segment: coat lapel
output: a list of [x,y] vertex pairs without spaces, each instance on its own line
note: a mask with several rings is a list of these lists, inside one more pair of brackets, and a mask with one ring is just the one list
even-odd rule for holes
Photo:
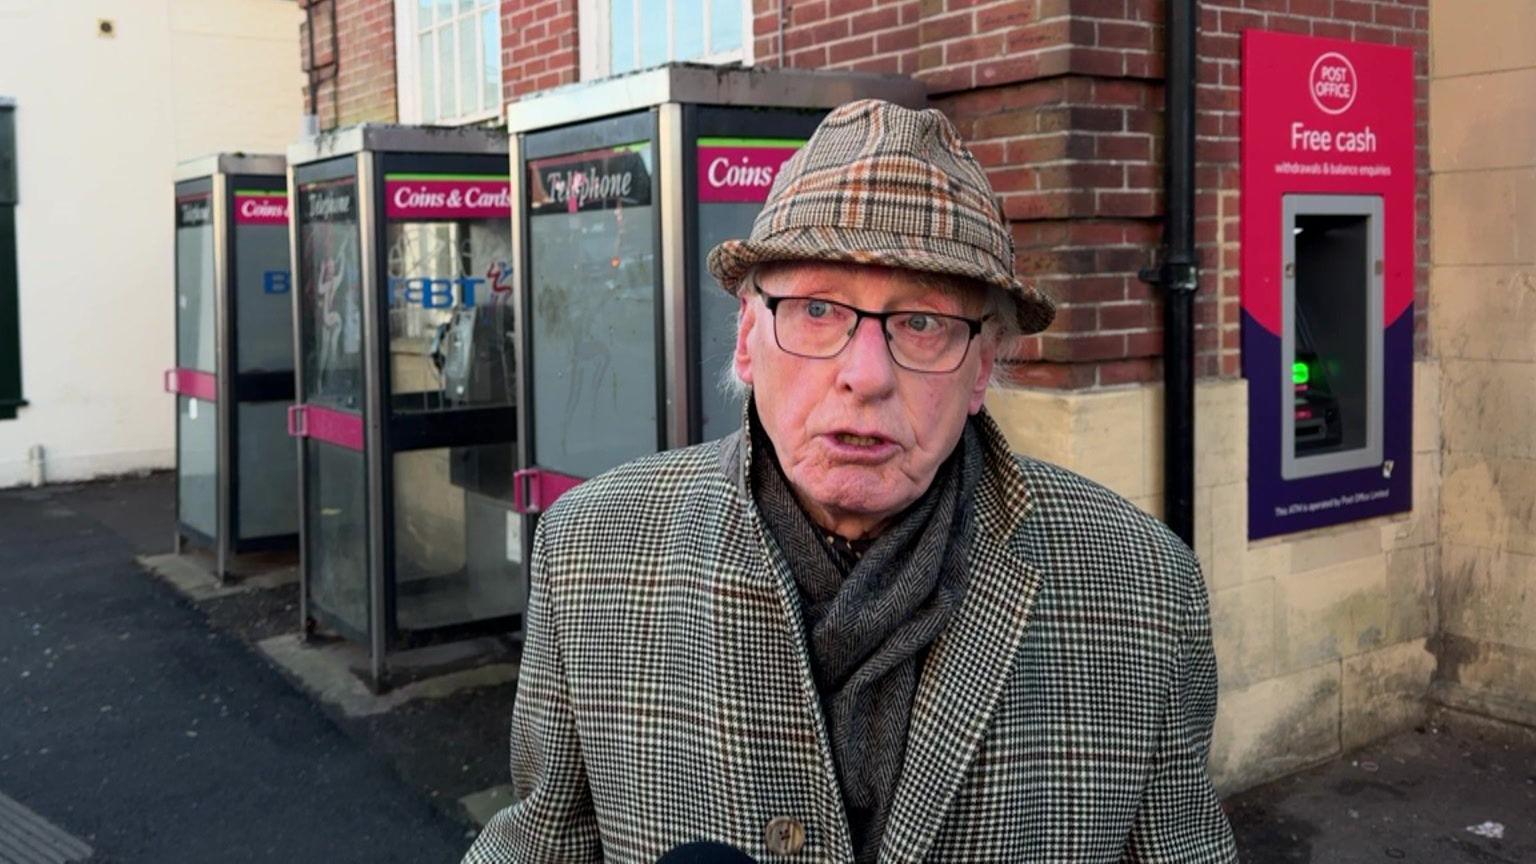
[[949,627],[932,646],[915,695],[903,769],[881,851],[881,861],[920,861],[926,854],[972,761],[1019,653],[1032,604],[1041,584],[1041,574],[1025,557],[1018,528],[1033,507],[1021,474],[1000,431],[984,412],[979,416],[988,457],[987,477],[976,498],[978,529],[972,550],[971,579],[965,598]]

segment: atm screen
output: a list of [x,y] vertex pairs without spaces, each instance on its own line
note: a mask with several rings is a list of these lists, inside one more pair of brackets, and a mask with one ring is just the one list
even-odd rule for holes
[[1380,459],[1380,360],[1381,304],[1379,199],[1357,196],[1287,196],[1289,264],[1286,358],[1292,394],[1288,461],[1295,476],[1366,466]]

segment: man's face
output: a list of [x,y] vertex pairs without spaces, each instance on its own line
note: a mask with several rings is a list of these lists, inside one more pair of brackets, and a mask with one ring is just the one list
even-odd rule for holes
[[[995,342],[986,330],[972,342],[959,369],[943,374],[913,372],[895,364],[878,321],[862,319],[851,341],[833,358],[811,359],[784,352],[775,340],[773,315],[749,284],[741,288],[742,306],[734,361],[738,376],[752,387],[758,414],[800,503],[820,526],[852,539],[875,533],[924,493],[960,438],[967,417],[981,409],[995,353]],[[800,263],[773,269],[758,280],[763,291],[773,296],[816,297],[871,311],[921,311],[975,318],[982,316],[981,299],[925,286],[909,271],[871,266],[816,263]]]

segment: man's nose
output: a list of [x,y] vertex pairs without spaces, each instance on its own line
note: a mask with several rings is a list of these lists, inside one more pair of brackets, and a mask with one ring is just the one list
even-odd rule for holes
[[844,349],[839,377],[840,384],[861,395],[881,395],[893,388],[896,378],[896,369],[888,347],[881,321],[866,318],[859,322],[849,344]]

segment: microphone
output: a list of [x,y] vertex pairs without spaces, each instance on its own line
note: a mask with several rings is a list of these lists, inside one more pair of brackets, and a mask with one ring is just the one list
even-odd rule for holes
[[656,864],[757,864],[756,859],[737,848],[728,844],[711,841],[694,841],[674,847],[657,860]]

